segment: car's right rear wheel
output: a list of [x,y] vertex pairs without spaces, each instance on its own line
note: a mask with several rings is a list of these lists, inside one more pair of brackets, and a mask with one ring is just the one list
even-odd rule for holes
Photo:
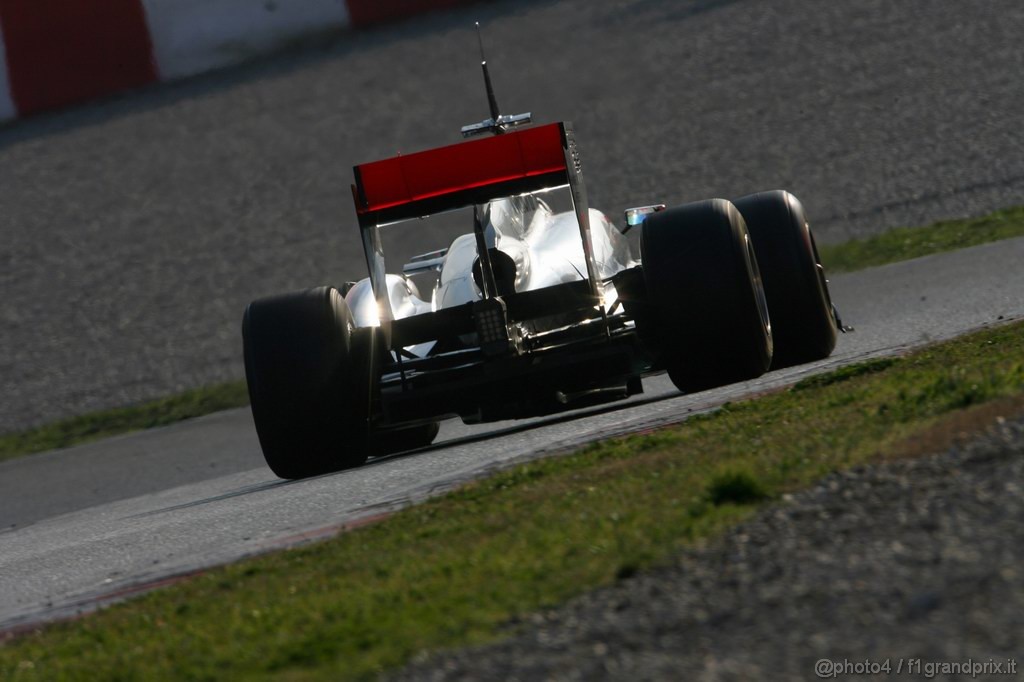
[[267,464],[277,476],[288,479],[304,478],[362,464],[369,453],[369,413],[374,381],[374,329],[355,329],[351,313],[338,289],[323,287],[253,301],[247,308],[243,319],[243,342],[247,382],[256,429]]
[[774,350],[772,367],[776,369],[821,359],[830,355],[837,341],[837,324],[824,272],[802,204],[796,197],[785,191],[778,190],[754,194],[735,200],[734,204],[742,214],[752,236],[759,265],[762,273],[767,302],[773,324]]
[[643,223],[641,235],[641,257],[650,314],[644,321],[648,328],[639,330],[675,385],[682,391],[691,392],[757,377],[767,371],[772,359],[772,338],[767,306],[752,243],[743,218],[733,204],[720,198],[694,203],[652,214]]

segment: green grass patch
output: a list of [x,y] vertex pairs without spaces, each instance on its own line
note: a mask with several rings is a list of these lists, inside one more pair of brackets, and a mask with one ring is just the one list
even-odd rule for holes
[[134,406],[103,411],[64,420],[25,431],[0,435],[0,461],[26,454],[65,447],[132,431],[167,425],[187,419],[248,404],[248,397],[245,382],[236,381],[188,391],[180,394]]
[[745,519],[766,501],[810,484],[833,470],[875,460],[970,408],[1024,394],[1024,323],[995,328],[921,350],[886,366],[874,362],[870,371],[832,373],[842,377],[744,402],[654,433],[598,442],[571,455],[528,463],[399,513],[382,522],[323,542],[230,565],[74,622],[56,624],[0,645],[0,678],[41,680],[226,679],[325,680],[370,679],[382,670],[401,665],[423,650],[482,643],[503,634],[514,617],[564,602],[568,598],[670,559],[679,548]]
[[1014,237],[1024,236],[1024,206],[994,212],[982,217],[939,222],[925,227],[900,228],[863,240],[854,240],[836,245],[819,247],[820,256],[827,271],[831,273],[857,270],[936,253],[954,250]]

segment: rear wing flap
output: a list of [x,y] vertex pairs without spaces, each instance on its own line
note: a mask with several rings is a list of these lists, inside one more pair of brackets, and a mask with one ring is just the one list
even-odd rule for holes
[[527,192],[562,186],[569,184],[566,123],[554,123],[510,132],[430,150],[354,166],[355,182],[352,189],[360,226],[366,228],[420,217]]

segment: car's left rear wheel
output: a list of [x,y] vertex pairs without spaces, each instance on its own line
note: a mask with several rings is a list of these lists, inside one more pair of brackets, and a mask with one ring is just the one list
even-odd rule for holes
[[340,292],[332,287],[322,287],[253,301],[246,309],[243,320],[243,340],[246,376],[255,425],[267,464],[276,475],[288,479],[304,478],[362,464],[369,453],[369,413],[375,380],[375,328],[355,329],[350,310]]

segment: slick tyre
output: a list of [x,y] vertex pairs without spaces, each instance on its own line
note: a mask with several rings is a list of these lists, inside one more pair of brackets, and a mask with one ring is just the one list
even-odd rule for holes
[[339,291],[328,286],[253,301],[246,309],[242,324],[246,377],[255,425],[267,464],[278,477],[289,479],[304,478],[362,464],[368,455],[369,413],[374,383],[372,330],[355,330],[351,312]]
[[693,203],[653,214],[643,223],[641,235],[641,257],[650,313],[646,322],[649,328],[641,331],[642,338],[652,339],[655,354],[677,388],[687,393],[761,376],[768,369],[772,356],[772,333],[756,258],[744,220],[734,205],[722,198]]
[[771,321],[774,340],[773,368],[780,368],[821,359],[830,355],[836,344],[837,326],[825,276],[802,204],[794,195],[781,189],[742,197],[734,202],[744,219],[750,232],[761,273]]

